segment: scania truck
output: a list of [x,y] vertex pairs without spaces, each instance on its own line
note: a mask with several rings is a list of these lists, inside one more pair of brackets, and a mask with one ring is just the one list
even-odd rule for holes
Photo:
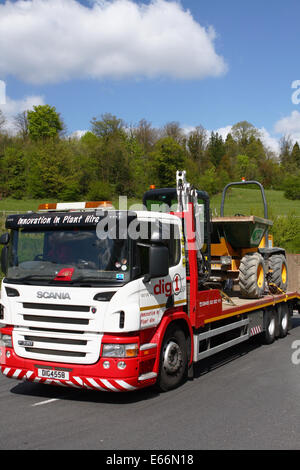
[[[1,286],[0,333],[0,370],[6,377],[26,381],[102,391],[127,392],[155,385],[161,391],[167,391],[178,386],[189,377],[193,378],[193,365],[203,359],[259,335],[268,344],[288,334],[294,309],[300,308],[300,293],[283,290],[279,285],[277,290],[269,289],[267,269],[265,269],[266,282],[257,299],[239,295],[237,281],[223,275],[218,281],[212,257],[212,226],[208,193],[194,189],[186,180],[185,171],[177,171],[175,188],[153,189],[145,193],[142,210],[117,210],[104,203],[67,203],[45,204],[36,212],[8,216],[6,220],[7,231],[0,239],[2,245],[1,266],[5,275]],[[231,295],[225,294],[227,279],[231,282]],[[265,249],[267,256],[277,253],[276,248]],[[223,262],[228,266],[228,257],[219,258],[221,271]],[[255,281],[261,283],[261,272]]]

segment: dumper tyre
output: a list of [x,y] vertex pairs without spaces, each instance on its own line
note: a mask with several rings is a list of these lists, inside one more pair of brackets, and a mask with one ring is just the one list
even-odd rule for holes
[[269,261],[269,282],[275,285],[285,292],[287,290],[288,282],[288,271],[286,257],[282,254],[276,254],[270,256]]
[[266,278],[266,269],[264,260],[261,254],[256,252],[254,253],[250,253],[244,256],[241,261],[239,271],[239,284],[241,296],[244,298],[249,298],[253,299],[260,298],[263,296],[265,290]]
[[177,325],[173,326],[170,326],[167,330],[164,337],[161,349],[160,358],[160,367],[156,385],[157,389],[162,392],[166,392],[179,386],[183,381],[187,379],[188,371],[188,343],[185,334]]

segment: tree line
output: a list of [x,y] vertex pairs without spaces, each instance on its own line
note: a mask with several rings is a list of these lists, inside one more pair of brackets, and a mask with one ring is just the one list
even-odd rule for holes
[[13,135],[5,131],[5,116],[0,110],[0,197],[27,198],[55,198],[59,200],[78,200],[83,198],[88,200],[111,199],[116,196],[123,195],[140,198],[144,191],[153,183],[158,187],[169,187],[175,185],[176,169],[186,169],[189,180],[198,188],[207,191],[211,196],[221,191],[227,182],[239,180],[243,177],[249,180],[258,180],[268,189],[284,189],[286,197],[293,199],[300,199],[300,149],[298,143],[293,144],[289,138],[283,138],[280,143],[280,154],[276,155],[264,145],[259,130],[246,120],[235,124],[225,139],[216,132],[209,132],[200,125],[188,133],[181,128],[178,122],[170,122],[159,128],[155,128],[148,120],[142,119],[135,125],[129,125],[119,118],[109,113],[91,119],[90,128],[81,138],[68,136],[65,125],[62,118],[55,108],[48,105],[41,105],[15,116],[14,123],[17,132]]

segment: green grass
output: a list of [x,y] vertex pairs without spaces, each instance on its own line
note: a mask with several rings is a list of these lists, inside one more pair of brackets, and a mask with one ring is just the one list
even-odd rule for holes
[[20,213],[20,212],[35,211],[38,209],[39,204],[49,202],[57,202],[53,200],[43,199],[44,200],[29,199],[19,200],[11,198],[6,198],[1,200],[0,201],[0,212],[4,211]]
[[[262,197],[259,189],[257,190],[246,188],[232,188],[227,191],[224,208],[224,215],[234,215],[237,213],[245,215],[255,215],[263,217],[264,211]],[[268,207],[269,219],[280,215],[284,216],[293,213],[297,216],[300,216],[300,200],[293,201],[285,198],[283,191],[265,190]],[[222,195],[219,194],[211,198],[211,207],[213,215],[220,215],[220,211]]]
[[[45,203],[62,202],[52,199],[29,199],[19,200],[11,198],[8,198],[0,200],[0,216],[3,211],[11,213],[18,213],[30,211],[37,211],[39,204]],[[128,198],[127,203],[128,208],[133,204],[143,203],[141,202],[143,201],[135,198]],[[115,208],[119,208],[119,198],[114,197],[111,201]],[[80,200],[84,201],[84,198]]]

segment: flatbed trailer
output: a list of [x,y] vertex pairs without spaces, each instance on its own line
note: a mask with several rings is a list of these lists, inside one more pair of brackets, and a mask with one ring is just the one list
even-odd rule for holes
[[[295,310],[300,308],[300,296],[298,292],[289,292],[279,295],[267,294],[259,299],[245,299],[234,295],[228,296],[221,293],[222,301],[221,307],[216,315],[215,307],[209,314],[207,311],[202,320],[204,324],[199,330],[195,329],[194,338],[194,362],[198,361],[237,344],[247,340],[256,335],[260,335],[263,341],[269,344],[273,342],[276,338],[285,337],[291,327],[291,319]],[[210,341],[212,338],[216,340],[214,344]]]

